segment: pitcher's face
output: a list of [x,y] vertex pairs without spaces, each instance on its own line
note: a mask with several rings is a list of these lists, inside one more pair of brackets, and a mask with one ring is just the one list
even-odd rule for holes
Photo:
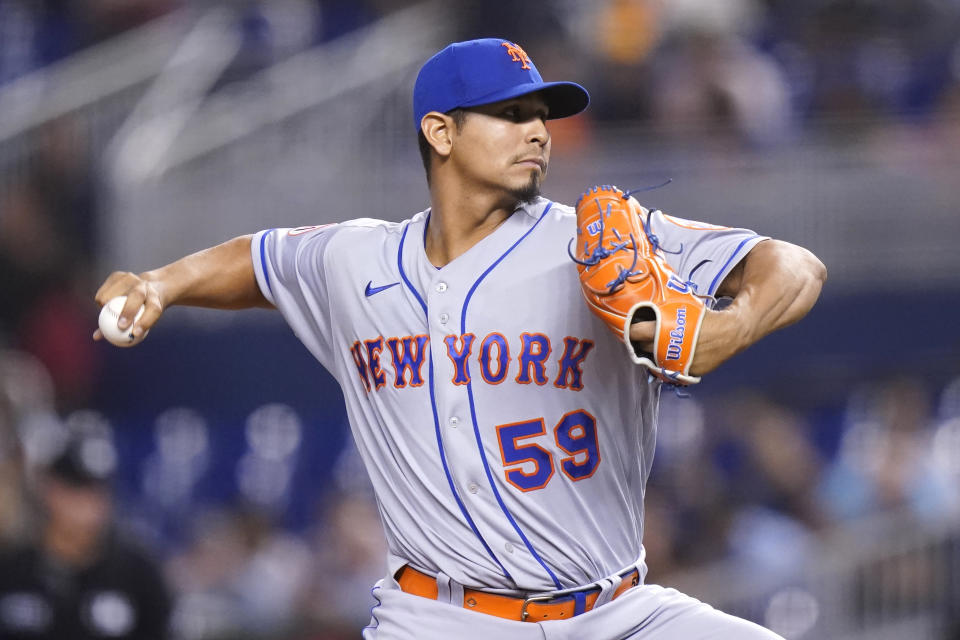
[[466,109],[466,116],[456,135],[450,158],[456,164],[461,175],[481,189],[490,188],[503,190],[521,201],[530,201],[539,194],[541,184],[546,175],[550,153],[550,135],[545,124],[548,114],[548,107],[542,98],[534,93],[503,101]]

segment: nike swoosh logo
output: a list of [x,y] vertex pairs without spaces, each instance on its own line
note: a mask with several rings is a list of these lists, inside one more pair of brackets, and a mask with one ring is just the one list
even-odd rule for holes
[[372,280],[366,285],[365,294],[368,297],[372,296],[380,292],[400,284],[399,282],[396,282],[382,286],[376,287],[372,287]]

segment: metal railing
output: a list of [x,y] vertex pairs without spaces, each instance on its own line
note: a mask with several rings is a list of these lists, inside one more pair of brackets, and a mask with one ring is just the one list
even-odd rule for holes
[[[340,219],[375,215],[393,203],[394,193],[386,186],[396,181],[396,165],[407,167],[416,158],[410,104],[413,78],[420,65],[450,36],[446,3],[430,1],[390,14],[371,26],[285,60],[242,82],[238,82],[185,107],[189,117],[171,117],[169,110],[138,107],[153,117],[131,117],[104,154],[112,203],[106,215],[103,264],[140,268],[255,229],[312,220],[326,210]],[[408,140],[400,141],[398,131],[410,131]],[[154,99],[164,102],[164,93],[152,91]]]
[[[810,638],[832,638],[838,640],[892,639],[941,640],[960,622],[960,516],[946,513],[936,520],[920,519],[913,514],[897,512],[850,524],[823,537],[816,546],[806,550],[802,570],[793,575],[751,572],[732,562],[665,577],[663,582],[726,612],[760,622],[791,640]],[[800,553],[798,549],[783,549],[784,554]]]
[[71,138],[66,142],[94,157],[99,157],[106,143],[129,114],[150,81],[168,62],[178,45],[195,24],[196,16],[191,10],[181,10],[154,21],[145,26],[77,54],[57,64],[37,70],[0,88],[0,191],[25,179],[43,143],[44,134],[53,123],[68,123]]

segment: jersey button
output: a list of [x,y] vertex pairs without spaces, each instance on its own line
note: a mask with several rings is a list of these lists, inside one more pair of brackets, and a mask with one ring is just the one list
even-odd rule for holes
[[468,486],[468,491],[472,494],[476,494],[478,491],[478,485],[475,483],[470,483]]
[[446,313],[441,313],[439,317],[439,319],[440,323],[445,325],[448,321],[450,316]]
[[459,418],[455,416],[449,419],[449,423],[451,427],[455,428],[458,426],[459,422]]
[[509,542],[508,542],[506,543],[505,543],[504,547],[507,553],[511,553],[512,554],[514,550],[514,546]]
[[439,282],[436,286],[436,291],[441,293],[447,290],[447,284],[444,282]]

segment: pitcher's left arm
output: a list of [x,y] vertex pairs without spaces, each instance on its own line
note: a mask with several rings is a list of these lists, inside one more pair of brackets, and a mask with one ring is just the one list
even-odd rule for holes
[[[772,332],[796,322],[806,315],[818,299],[827,275],[826,266],[807,249],[782,241],[770,239],[757,243],[725,278],[714,295],[731,297],[734,301],[721,311],[708,310],[704,318],[690,370],[691,375],[700,376],[713,370],[727,360]],[[631,326],[631,339],[647,344],[653,339],[654,327],[652,322],[641,322]]]

